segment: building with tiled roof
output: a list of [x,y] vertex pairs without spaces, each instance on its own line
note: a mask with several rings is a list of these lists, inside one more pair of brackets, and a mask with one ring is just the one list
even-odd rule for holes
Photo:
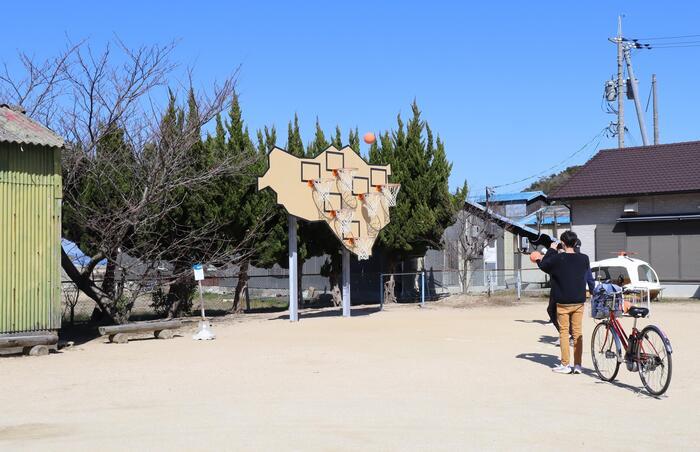
[[583,243],[582,250],[594,260],[607,259],[622,249],[649,263],[655,268],[664,287],[664,296],[700,297],[700,141],[695,141],[639,147],[604,150],[594,156],[566,182],[551,194],[550,198],[570,206],[572,230],[577,232]]

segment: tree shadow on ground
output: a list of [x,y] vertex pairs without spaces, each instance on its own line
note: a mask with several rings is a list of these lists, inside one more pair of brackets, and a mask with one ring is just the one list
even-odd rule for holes
[[[300,319],[309,318],[336,317],[342,317],[342,308],[337,309],[327,309],[316,311],[300,311],[299,314]],[[351,311],[351,316],[353,317],[370,315],[381,311],[380,307],[365,307],[361,308],[353,308]],[[289,314],[282,315],[267,320],[289,320]]]
[[513,321],[524,323],[531,323],[535,324],[546,325],[552,323],[548,320],[537,320],[535,319],[531,320],[517,319]]
[[159,339],[152,333],[142,332],[144,333],[136,333],[135,332],[133,336],[129,335],[128,343],[124,344],[119,344],[110,342],[108,336],[104,336],[104,344],[115,345],[125,345],[132,342],[151,341],[153,340],[158,341],[169,341],[174,339],[179,338],[185,337],[185,333],[176,331],[174,331],[173,337],[168,339]]
[[[586,368],[582,368],[582,374],[588,377],[595,379],[595,384],[611,384],[615,386],[629,391],[639,396],[655,399],[665,398],[666,397],[656,397],[646,392],[643,388],[627,384],[617,381],[608,382],[602,381],[594,370]],[[550,368],[557,366],[560,362],[559,357],[551,354],[535,353],[523,353],[515,356],[515,358],[526,360],[540,364]],[[625,371],[624,367],[621,371]]]
[[100,325],[96,323],[83,323],[85,324],[65,325],[58,332],[60,342],[72,343],[75,346],[81,345],[98,338],[101,336],[97,328]]

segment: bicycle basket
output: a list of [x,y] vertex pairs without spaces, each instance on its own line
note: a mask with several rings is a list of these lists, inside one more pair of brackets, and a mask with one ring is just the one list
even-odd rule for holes
[[614,310],[616,315],[622,315],[623,309],[623,299],[621,286],[620,287],[607,281],[606,282],[600,283],[594,290],[591,300],[591,317],[598,319],[604,319],[609,317],[611,310]]

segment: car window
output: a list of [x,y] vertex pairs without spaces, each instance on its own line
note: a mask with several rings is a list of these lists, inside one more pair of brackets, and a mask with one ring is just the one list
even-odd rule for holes
[[640,281],[656,283],[658,282],[652,269],[647,265],[640,265],[638,268],[638,276]]

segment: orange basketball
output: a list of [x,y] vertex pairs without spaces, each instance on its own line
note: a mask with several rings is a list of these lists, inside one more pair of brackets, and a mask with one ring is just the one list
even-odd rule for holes
[[537,251],[533,251],[530,255],[529,257],[531,262],[534,263],[536,263],[536,261],[542,259],[542,257],[543,257],[541,253]]
[[373,132],[368,132],[366,133],[365,133],[363,138],[365,142],[365,143],[370,144],[370,145],[375,143],[376,142],[376,138]]

